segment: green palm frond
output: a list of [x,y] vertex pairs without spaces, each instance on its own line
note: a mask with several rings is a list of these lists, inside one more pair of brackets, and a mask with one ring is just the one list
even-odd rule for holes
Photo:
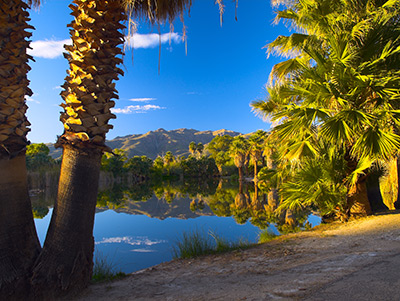
[[311,141],[314,139],[310,138],[309,138],[302,141],[297,141],[289,145],[285,154],[285,158],[286,158],[291,161],[298,161],[303,158],[306,157],[311,157],[313,158],[318,155],[318,149],[315,145],[315,141]]
[[310,36],[303,34],[295,33],[289,36],[279,36],[272,42],[265,46],[267,49],[267,53],[274,53],[280,55],[289,55],[288,52],[295,56],[304,48],[304,44]]
[[363,159],[359,159],[356,167],[355,170],[350,173],[346,179],[345,182],[350,188],[350,189],[355,186],[357,182],[359,177],[365,175],[366,171],[372,166],[373,162],[371,159],[367,158],[361,158]]
[[395,134],[391,132],[378,127],[370,127],[357,139],[353,148],[352,155],[361,158],[368,158],[371,160],[375,160],[380,159],[387,160],[395,155],[395,153],[399,150],[400,146],[400,136]]
[[270,83],[272,83],[274,79],[280,82],[281,82],[292,74],[296,74],[301,64],[297,58],[293,58],[282,62],[275,65],[274,66],[270,74]]

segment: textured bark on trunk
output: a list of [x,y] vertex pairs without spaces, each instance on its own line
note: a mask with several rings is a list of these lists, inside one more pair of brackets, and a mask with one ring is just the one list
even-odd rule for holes
[[23,153],[11,159],[4,157],[0,158],[0,300],[25,299],[29,291],[29,285],[28,280],[34,263],[40,251],[40,244],[36,234],[31,205],[28,192],[26,166],[24,153]]
[[296,219],[293,213],[290,209],[287,209],[285,215],[285,224],[286,224],[292,227],[296,226]]
[[[367,175],[357,177],[357,182],[354,187],[350,189],[348,187],[347,196],[347,207],[342,218],[346,221],[351,215],[356,216],[364,216],[372,214],[371,206],[369,201],[367,192],[366,179]],[[345,159],[347,161],[348,173],[350,174],[357,169],[358,161],[350,157],[350,152],[351,148],[350,147],[346,150]]]
[[370,215],[372,212],[370,204],[368,197],[367,190],[366,181],[364,180],[365,181],[360,181],[356,184],[356,188],[354,192],[348,194],[347,201],[348,207],[350,211],[350,215],[355,216],[363,216]]
[[94,244],[93,231],[94,219],[97,196],[102,152],[96,149],[82,149],[68,145],[64,145],[63,158],[57,199],[43,249],[35,266],[32,281],[36,298],[47,298],[61,295],[81,290],[89,284],[92,272]]
[[27,107],[24,97],[32,95],[32,91],[28,88],[29,82],[26,75],[30,69],[28,61],[33,58],[26,53],[29,43],[28,39],[32,34],[26,30],[34,28],[27,24],[29,20],[28,6],[23,0],[0,1],[0,149],[0,300],[26,299],[29,288],[28,282],[33,264],[40,251],[40,246],[35,229],[28,189],[25,156],[25,149],[28,142],[26,136],[29,124],[25,114]]

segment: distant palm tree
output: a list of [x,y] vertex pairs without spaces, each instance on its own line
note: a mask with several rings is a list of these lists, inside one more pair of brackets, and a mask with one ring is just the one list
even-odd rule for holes
[[8,1],[1,1],[0,6],[0,105],[0,267],[0,299],[7,300],[10,294],[17,298],[26,294],[28,287],[25,282],[30,276],[31,268],[40,251],[40,244],[35,230],[30,199],[28,192],[25,150],[28,144],[27,135],[29,123],[25,115],[27,108],[25,97],[32,95],[32,91],[28,88],[29,81],[26,76],[30,69],[28,62],[32,57],[27,54],[28,39],[32,35],[27,30],[34,28],[28,24],[29,18],[28,8],[31,3],[39,4],[39,1],[31,1],[12,0]]
[[196,148],[198,153],[199,153],[199,157],[200,156],[202,155],[204,150],[204,146],[203,143],[200,142],[198,143]]
[[196,153],[197,147],[196,143],[193,141],[189,144],[189,152],[193,155]]
[[257,131],[248,138],[249,146],[249,155],[252,162],[254,166],[254,180],[256,183],[257,179],[258,167],[259,161],[261,161],[263,156],[263,149],[264,141],[266,137],[267,133],[265,131],[259,130]]
[[232,141],[231,145],[230,146],[229,152],[234,161],[235,164],[238,169],[239,173],[239,181],[243,181],[243,169],[245,166],[246,159],[248,155],[249,146],[249,142],[242,136],[236,136]]

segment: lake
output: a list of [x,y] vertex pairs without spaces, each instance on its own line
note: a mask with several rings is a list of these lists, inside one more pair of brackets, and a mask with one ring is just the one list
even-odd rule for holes
[[[289,216],[284,214],[280,217],[273,217],[271,212],[276,204],[276,200],[272,201],[265,195],[258,192],[251,184],[244,187],[238,187],[229,183],[215,183],[209,184],[189,183],[183,185],[141,185],[126,187],[116,185],[106,189],[100,189],[95,220],[94,232],[95,242],[95,256],[100,256],[111,262],[115,270],[129,273],[149,267],[172,259],[174,246],[184,232],[198,231],[205,234],[213,233],[229,241],[240,241],[257,242],[261,227],[273,233],[288,232],[308,226],[314,226],[320,222],[320,218],[305,213],[300,216]],[[46,191],[37,191],[32,198],[33,208],[38,235],[41,242],[43,244],[51,215],[51,201],[55,198],[54,194]]]

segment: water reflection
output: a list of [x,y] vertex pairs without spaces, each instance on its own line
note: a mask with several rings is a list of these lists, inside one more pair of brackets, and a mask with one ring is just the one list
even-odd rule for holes
[[[110,185],[101,185],[98,196],[97,207],[97,212],[112,210],[118,213],[123,213],[135,215],[144,215],[161,220],[168,218],[188,219],[203,216],[233,217],[237,224],[244,224],[249,222],[260,229],[267,229],[272,223],[282,233],[294,232],[312,226],[308,220],[310,211],[297,212],[287,211],[277,211],[279,203],[278,195],[275,190],[263,194],[253,182],[245,183],[237,183],[226,180],[218,181],[169,182],[151,183],[143,183],[139,185],[128,185],[124,183],[117,182]],[[33,206],[34,218],[42,218],[47,215],[56,195],[56,189],[31,189],[31,195]]]
[[[113,179],[106,178],[101,183],[98,198],[94,230],[96,249],[95,256],[99,252],[112,262],[117,269],[128,273],[161,263],[172,259],[172,248],[184,231],[195,231],[212,232],[230,241],[242,241],[257,242],[261,229],[268,229],[276,234],[296,231],[308,226],[307,217],[310,212],[295,213],[288,211],[278,213],[276,209],[279,204],[279,200],[276,193],[261,193],[253,183],[244,183],[240,184],[228,181],[197,181],[181,183],[172,182],[160,183],[143,183],[139,185],[134,185]],[[39,185],[31,189],[31,195],[39,239],[43,243],[52,210],[51,207],[56,196],[57,188],[53,186]],[[47,181],[37,181],[43,184]]]

